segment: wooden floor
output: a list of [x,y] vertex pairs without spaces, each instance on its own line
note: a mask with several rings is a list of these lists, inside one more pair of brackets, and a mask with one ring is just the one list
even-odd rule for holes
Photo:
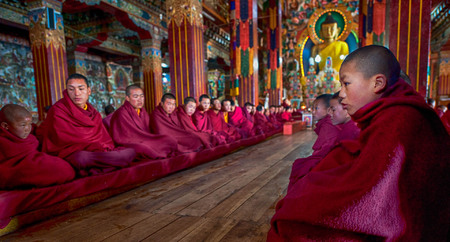
[[246,148],[217,160],[177,173],[106,200],[58,217],[42,222],[1,238],[1,241],[145,241],[265,241],[276,203],[285,194],[292,163],[296,158],[310,155],[312,145],[316,137],[313,131],[303,131],[291,136],[279,136],[254,146]]

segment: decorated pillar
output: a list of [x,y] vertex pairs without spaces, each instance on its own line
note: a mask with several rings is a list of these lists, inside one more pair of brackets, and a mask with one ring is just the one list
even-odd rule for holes
[[257,0],[230,0],[230,24],[231,28],[230,55],[231,65],[232,69],[230,78],[231,82],[231,87],[230,92],[231,96],[235,98],[239,105],[243,106],[245,102],[250,102],[258,105],[258,56],[257,15],[258,9]]
[[51,105],[63,97],[62,91],[66,88],[65,81],[68,75],[66,56],[66,46],[64,32],[63,18],[61,14],[62,5],[62,1],[54,0],[28,0],[29,13],[28,15],[30,20],[29,29],[31,46],[33,57],[34,72],[36,83],[38,113],[41,120],[44,116],[44,107]]
[[282,15],[281,10],[281,0],[269,0],[269,7],[268,11],[269,17],[269,23],[266,30],[267,36],[268,47],[267,74],[267,87],[266,87],[269,91],[269,101],[271,105],[277,105],[281,104],[282,94],[283,94],[282,73],[282,65],[281,60],[282,52],[282,43],[281,38],[282,30],[281,19]]
[[148,112],[153,111],[160,101],[162,97],[163,91],[162,81],[161,52],[160,48],[161,44],[160,40],[152,39],[142,40],[141,43],[142,48],[141,55],[141,66],[143,85],[145,96],[145,107]]
[[87,76],[86,61],[86,55],[88,48],[83,46],[77,46],[71,50],[70,50],[68,46],[67,55],[68,73],[69,75],[77,73],[82,75]]
[[401,0],[397,1],[389,1],[388,6],[389,25],[387,29],[389,36],[389,48],[399,60],[402,70],[408,75],[411,80],[411,84],[421,95],[426,96],[427,79],[427,75],[429,60],[430,43],[431,9],[431,0],[421,0],[416,2]]
[[168,10],[168,17],[169,21],[168,30],[169,35],[168,40],[169,44],[170,62],[171,89],[177,100],[177,104],[182,104],[185,97],[191,96],[197,99],[201,95],[207,93],[207,82],[204,67],[204,59],[205,59],[203,39],[203,22],[201,1],[197,0],[166,0],[166,7]]

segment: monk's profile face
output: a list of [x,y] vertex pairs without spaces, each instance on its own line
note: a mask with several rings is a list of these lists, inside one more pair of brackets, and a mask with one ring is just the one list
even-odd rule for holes
[[170,114],[175,110],[176,106],[176,101],[175,99],[171,99],[167,98],[162,104],[162,106],[165,112],[169,114]]
[[126,96],[126,100],[132,105],[134,109],[141,109],[144,105],[144,95],[143,90],[139,88],[135,88],[135,89],[130,90],[130,95],[128,96]]
[[269,116],[271,113],[267,108],[264,112],[265,116]]
[[186,113],[188,116],[192,116],[194,113],[196,109],[196,103],[194,102],[191,102],[187,103],[184,107],[184,109]]
[[312,113],[315,120],[320,120],[326,117],[328,113],[328,109],[325,104],[323,100],[317,100],[319,101],[315,101],[314,104]]
[[221,110],[221,104],[219,100],[215,100],[213,103],[213,109],[217,111]]
[[250,106],[246,106],[246,109],[248,113],[251,113],[252,111],[252,106],[248,105]]
[[256,107],[254,106],[252,106],[252,113],[256,113]]
[[367,79],[364,77],[363,73],[357,70],[354,63],[350,62],[351,63],[345,63],[341,68],[339,73],[340,77],[341,87],[339,97],[342,98],[341,105],[342,103],[343,108],[347,110],[349,115],[352,115],[361,108],[367,104],[377,99],[382,94],[377,94],[378,87],[377,86],[377,75],[374,76]]
[[4,128],[14,135],[22,139],[26,139],[29,135],[32,129],[32,119],[31,115],[26,115],[28,116],[19,116],[14,117],[12,121],[8,122],[2,122],[1,125]]
[[67,85],[67,90],[69,97],[75,105],[81,108],[85,108],[87,102],[91,93],[91,89],[87,85],[84,79],[69,79]]
[[330,107],[329,111],[332,123],[334,124],[332,125],[337,125],[345,123],[349,121],[350,119],[350,117],[347,111],[348,110],[343,109],[342,105],[340,104],[338,99],[331,99],[330,102]]
[[276,111],[275,107],[270,107],[269,110],[270,110],[270,114],[271,114],[275,113],[275,109]]
[[225,101],[224,104],[224,110],[227,112],[232,112],[231,105],[232,104],[228,101]]
[[201,108],[203,111],[207,111],[209,109],[210,105],[210,99],[208,98],[203,98],[201,102],[200,103]]

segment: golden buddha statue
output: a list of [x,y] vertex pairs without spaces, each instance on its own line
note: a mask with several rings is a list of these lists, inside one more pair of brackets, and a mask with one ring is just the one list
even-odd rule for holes
[[346,42],[338,40],[340,32],[337,22],[329,12],[324,22],[321,23],[320,32],[320,38],[325,41],[317,45],[313,46],[312,51],[312,56],[319,65],[319,70],[324,70],[325,66],[327,57],[332,57],[332,68],[339,71],[341,65],[344,59],[349,53],[349,48]]

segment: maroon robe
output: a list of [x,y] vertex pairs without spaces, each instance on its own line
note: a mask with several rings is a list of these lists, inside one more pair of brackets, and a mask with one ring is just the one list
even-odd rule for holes
[[197,136],[201,139],[204,146],[208,149],[218,145],[218,140],[216,139],[208,133],[199,131],[195,125],[191,116],[188,116],[182,104],[176,109],[176,114],[180,123],[181,127],[192,134],[196,135]]
[[290,177],[289,190],[292,186],[292,185],[304,176],[326,156],[336,144],[336,140],[339,134],[340,130],[338,127],[332,124],[331,119],[329,115],[318,121],[314,130],[318,136],[318,137],[312,148],[314,153],[310,156],[305,158],[301,158],[294,161]]
[[178,144],[178,151],[183,153],[196,152],[201,150],[204,146],[201,139],[197,136],[184,129],[181,125],[178,119],[176,112],[169,114],[166,113],[161,105],[158,105],[151,115],[150,121],[152,132],[158,134],[162,134],[170,136],[176,139]]
[[131,104],[126,100],[123,105],[112,115],[110,131],[111,136],[116,144],[120,146],[133,148],[138,155],[138,159],[158,159],[165,158],[176,155],[177,151],[177,141],[172,137],[165,135],[150,133],[150,117],[144,108],[141,109],[139,115]]
[[114,113],[112,113],[110,114],[104,118],[103,119],[102,121],[104,125],[107,130],[108,131],[109,131],[111,124],[111,119]]
[[357,126],[357,125],[353,120],[349,120],[348,122],[341,124],[337,125],[340,129],[339,133],[336,139],[336,144],[344,140],[357,140],[357,139],[359,136],[360,130]]
[[285,122],[287,122],[294,121],[292,117],[292,114],[288,112],[283,112],[281,115],[282,120]]
[[207,111],[202,112],[197,108],[196,112],[192,115],[192,120],[198,131],[205,132],[211,135],[215,141],[214,142],[214,143],[221,144],[226,144],[227,134],[222,131],[223,132],[218,132],[213,129],[211,121],[207,113]]
[[211,121],[212,127],[216,132],[222,132],[226,134],[226,138],[228,143],[241,139],[241,137],[238,131],[233,127],[227,123],[225,122],[224,118],[223,113],[219,111],[216,115],[213,109],[211,109],[206,112]]
[[63,93],[64,97],[53,105],[49,111],[44,125],[41,125],[38,129],[45,129],[40,132],[43,136],[42,141],[42,151],[65,159],[71,163],[80,173],[83,176],[90,174],[97,174],[111,171],[119,168],[128,166],[132,161],[136,154],[134,150],[129,148],[121,149],[115,149],[114,144],[111,138],[103,124],[100,113],[91,105],[87,103],[87,111],[75,105],[70,99],[66,89]]
[[449,134],[450,134],[450,110],[447,110],[441,118],[441,120],[444,125],[444,126]]
[[267,120],[266,116],[258,112],[256,112],[254,116],[254,125],[261,128],[265,134],[266,133],[267,133],[273,130],[274,130],[274,126]]
[[450,188],[449,184],[450,164],[450,137],[434,112],[425,102],[422,96],[403,80],[399,80],[396,84],[386,90],[381,97],[358,110],[351,118],[362,128],[358,141],[344,141],[321,161],[313,170],[295,184],[283,199],[276,205],[276,212],[271,221],[272,225],[268,235],[268,241],[299,241],[303,240],[330,241],[447,241],[450,224]]
[[243,138],[247,138],[254,135],[253,128],[253,123],[251,122],[245,117],[241,107],[236,106],[234,112],[228,112],[229,123],[238,129],[238,130]]
[[43,187],[55,184],[61,184],[71,180],[75,177],[75,172],[71,165],[66,161],[58,157],[52,156],[38,150],[39,143],[35,136],[31,134],[25,139],[19,138],[0,126],[0,189],[14,189],[32,186],[39,187]]
[[275,127],[280,128],[283,126],[283,123],[278,121],[277,116],[277,114],[275,113],[271,113],[269,117],[269,118],[271,122],[271,123],[275,125]]

